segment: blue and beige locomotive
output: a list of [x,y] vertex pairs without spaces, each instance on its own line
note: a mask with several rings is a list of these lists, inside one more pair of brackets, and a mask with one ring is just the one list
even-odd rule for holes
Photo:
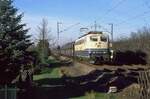
[[113,56],[113,50],[111,48],[112,45],[109,40],[109,36],[106,34],[102,32],[95,31],[91,31],[87,33],[80,37],[74,42],[69,43],[64,45],[61,49],[61,53],[68,56],[72,56],[82,58],[88,59],[90,63],[103,63],[110,62],[112,60]]

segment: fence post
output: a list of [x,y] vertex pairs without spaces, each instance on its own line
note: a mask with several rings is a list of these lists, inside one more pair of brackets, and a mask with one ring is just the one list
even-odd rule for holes
[[5,91],[5,99],[7,99],[7,84],[6,84],[4,89]]
[[16,97],[17,91],[17,87],[15,85],[15,88],[14,99],[17,99],[17,95]]

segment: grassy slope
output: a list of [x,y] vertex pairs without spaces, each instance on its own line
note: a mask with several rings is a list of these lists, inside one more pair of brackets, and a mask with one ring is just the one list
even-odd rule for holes
[[43,69],[39,75],[34,75],[33,78],[34,81],[46,78],[59,78],[59,68],[46,68],[44,69]]
[[[33,81],[36,81],[47,78],[59,78],[60,77],[59,74],[59,68],[46,68],[44,69],[43,69],[39,75],[34,75],[33,79],[35,80]],[[84,94],[86,95],[80,97],[70,98],[71,99],[117,99],[112,97],[111,97],[107,94],[100,93],[91,91],[92,92],[88,92]]]
[[[39,73],[41,74],[35,75],[33,77],[34,81],[43,80],[41,79],[50,78],[60,78],[59,71],[60,68],[58,67],[56,68],[47,68],[41,69],[43,70]],[[84,94],[86,95],[80,97],[72,98],[69,99],[110,99],[109,95],[107,94],[99,93],[91,91],[92,92],[88,92]],[[111,99],[115,99],[116,98],[111,98]]]
[[83,96],[75,98],[70,98],[73,99],[116,99],[112,97],[107,94],[100,93],[94,92],[89,92],[91,93],[86,93],[85,96]]

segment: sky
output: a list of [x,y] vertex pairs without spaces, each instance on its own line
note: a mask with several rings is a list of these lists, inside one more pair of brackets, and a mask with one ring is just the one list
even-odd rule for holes
[[110,28],[111,30],[109,23],[113,23],[114,25],[114,38],[116,39],[122,37],[127,37],[129,36],[131,32],[135,32],[136,31],[144,26],[148,26],[150,25],[149,20],[150,22],[150,1],[148,0],[14,0],[14,6],[18,8],[20,13],[24,13],[23,23],[27,23],[27,27],[31,28],[30,29],[29,34],[33,35],[33,39],[37,37],[38,31],[37,32],[37,27],[41,22],[42,18],[44,18],[48,20],[51,31],[50,35],[52,35],[52,37],[57,38],[57,34],[56,27],[57,22],[61,22],[60,26],[60,30],[62,31],[67,28],[73,25],[74,25],[73,27],[68,29],[68,30],[61,33],[60,34],[60,40],[61,44],[63,44],[72,41],[76,39],[80,36],[86,32],[80,32],[80,28],[89,28],[89,30],[94,30],[93,25],[94,27],[94,21],[96,21],[98,26],[97,30],[106,32],[107,31],[111,31]]

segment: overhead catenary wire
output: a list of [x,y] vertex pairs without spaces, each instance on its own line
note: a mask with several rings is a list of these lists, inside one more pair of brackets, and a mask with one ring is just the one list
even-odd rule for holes
[[123,22],[120,22],[114,25],[116,25],[116,26],[124,24],[132,20],[134,20],[140,17],[142,17],[146,14],[150,13],[150,10],[146,11],[140,14],[134,16],[122,21]]
[[120,1],[116,4],[116,5],[111,8],[107,10],[103,16],[103,18],[101,18],[101,17],[96,19],[95,21],[99,21],[97,20],[102,19],[106,16],[111,12],[117,8],[127,0],[122,0]]
[[[140,14],[139,14],[127,19],[128,20],[125,20],[114,25],[120,25],[128,22],[129,21],[136,19],[145,15],[146,14],[150,13],[150,9],[149,11],[146,11]],[[102,20],[104,18],[104,16],[105,16],[111,12],[119,6],[127,0],[122,0],[119,2],[113,7],[106,11],[105,15],[104,13]],[[150,8],[150,4],[149,6],[148,1],[144,0],[145,5],[149,8]],[[96,21],[100,19],[99,17],[98,19],[94,20]],[[91,26],[89,25],[87,26],[85,27],[87,27]],[[102,21],[102,22],[103,22],[104,21]]]
[[[134,20],[138,18],[142,17],[147,14],[150,13],[150,10],[147,10],[149,11],[144,11],[144,12],[137,15],[131,17],[116,24],[115,23],[116,26],[121,25],[127,23],[132,20]],[[150,5],[149,5],[148,1],[144,0],[145,1],[141,0],[144,2],[144,6],[145,5],[150,9]]]
[[[104,17],[100,17],[94,20],[94,22],[100,20],[101,18],[101,20],[111,12],[115,9],[117,8],[127,0],[122,0],[120,1],[115,5],[111,8],[107,10],[103,16]],[[91,23],[90,25],[85,26],[87,27],[91,27]],[[92,24],[93,24],[93,23],[92,22]]]
[[150,10],[150,6],[148,1],[144,0],[143,1],[145,6],[146,5]]
[[75,26],[79,25],[81,23],[78,23],[71,25],[68,27],[60,31],[60,33],[64,32],[74,27]]
[[[146,10],[148,11],[145,11],[136,15],[130,17],[122,21],[115,24],[113,25],[118,26],[124,24],[136,19],[144,16],[149,13],[150,13],[150,10]],[[103,21],[102,19],[106,17],[103,17],[106,16],[115,9],[117,8],[127,0],[122,0],[118,2],[115,6],[108,10],[106,12],[103,16],[101,19],[102,21],[100,22],[104,22]],[[145,2],[144,3],[146,4],[143,4],[149,8],[150,8],[150,6],[148,2],[149,1],[144,0]],[[110,32],[105,28],[103,28],[102,26],[100,27],[104,29],[102,30],[108,31],[106,32]],[[100,18],[97,19],[93,21],[96,21],[100,19]],[[89,27],[90,27],[90,25],[86,26]]]
[[[146,11],[138,15],[134,16],[130,18],[128,18],[128,19],[118,23],[119,24],[114,24],[117,25],[118,25],[126,23],[128,21],[133,20],[131,19],[136,19],[145,15],[146,14],[150,13],[150,10],[148,11]],[[124,2],[126,0],[121,0],[123,1],[120,1],[117,5],[112,8],[112,10],[108,10],[109,11],[105,13],[107,14],[113,10],[114,9],[116,8]],[[149,6],[148,1],[144,0],[144,4],[150,9],[150,5]]]

